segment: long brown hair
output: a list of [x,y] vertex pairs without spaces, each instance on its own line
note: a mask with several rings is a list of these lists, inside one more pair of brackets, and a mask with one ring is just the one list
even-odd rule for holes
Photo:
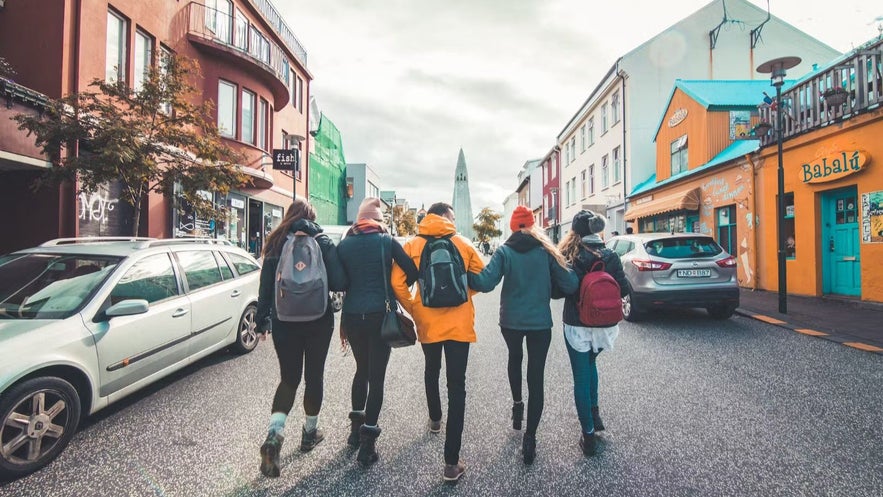
[[291,227],[295,222],[301,219],[305,219],[311,221],[315,221],[316,217],[316,213],[313,207],[305,200],[298,198],[291,203],[279,225],[268,235],[264,245],[263,255],[266,257],[278,255],[281,251]]
[[581,236],[576,233],[575,231],[571,230],[567,234],[563,240],[559,243],[558,248],[565,259],[572,263],[578,257],[581,243]]
[[527,235],[531,236],[538,241],[549,254],[553,256],[558,264],[567,270],[567,261],[560,251],[553,243],[541,228],[540,228],[535,224],[529,228],[525,228],[518,230]]

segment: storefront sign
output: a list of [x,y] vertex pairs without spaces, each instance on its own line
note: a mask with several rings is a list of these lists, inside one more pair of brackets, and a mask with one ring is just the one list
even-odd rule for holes
[[868,193],[861,194],[862,212],[861,210],[862,222],[862,241],[865,243],[883,243],[883,191],[877,191]]
[[730,140],[752,139],[757,137],[751,136],[751,126],[750,122],[751,116],[751,111],[729,111],[729,136]]
[[675,111],[672,115],[668,122],[668,126],[672,128],[676,126],[682,122],[687,117],[688,111],[684,108],[680,108]]
[[846,151],[820,157],[815,159],[810,163],[803,164],[800,170],[801,180],[805,183],[822,183],[836,180],[859,171],[866,165],[868,157],[866,153],[862,151],[855,150],[850,152]]
[[299,168],[299,159],[300,151],[297,149],[273,149],[273,169],[278,170],[282,170],[297,171]]
[[643,197],[639,199],[638,199],[633,203],[636,205],[640,205],[649,202],[653,200],[653,195],[648,195],[650,196]]
[[239,209],[243,209],[245,208],[245,204],[244,200],[235,198],[231,198],[230,203],[231,207]]

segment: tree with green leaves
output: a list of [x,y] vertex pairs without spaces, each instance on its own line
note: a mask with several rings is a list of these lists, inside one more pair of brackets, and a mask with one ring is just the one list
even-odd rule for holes
[[412,236],[417,234],[417,227],[416,216],[414,212],[408,209],[406,210],[401,204],[394,207],[396,230],[398,236]]
[[75,180],[83,192],[92,193],[111,181],[120,181],[124,195],[122,200],[133,207],[133,235],[138,235],[143,202],[152,191],[174,199],[176,206],[188,205],[195,215],[204,219],[220,219],[224,217],[224,208],[216,205],[200,191],[227,193],[231,188],[243,185],[247,179],[238,166],[241,157],[224,143],[212,117],[212,101],[202,101],[194,85],[201,77],[197,63],[190,59],[172,54],[150,67],[140,89],[131,89],[124,81],[114,82],[96,79],[89,85],[90,90],[71,94],[59,99],[50,99],[45,111],[40,114],[20,114],[15,116],[19,129],[35,136],[35,142],[53,165],[36,185]]
[[496,212],[488,207],[484,207],[478,215],[478,222],[473,225],[476,236],[480,243],[488,242],[492,239],[502,235],[502,231],[498,229],[497,224],[502,217],[502,214]]

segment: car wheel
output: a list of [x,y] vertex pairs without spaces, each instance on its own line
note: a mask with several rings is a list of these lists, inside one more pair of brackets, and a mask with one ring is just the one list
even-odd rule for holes
[[633,322],[639,321],[644,316],[644,311],[638,307],[638,305],[633,302],[632,292],[630,291],[626,296],[622,298],[622,305],[623,317],[626,321]]
[[715,319],[729,319],[733,315],[735,311],[735,307],[726,305],[717,305],[705,308],[710,316]]
[[28,380],[13,387],[3,394],[0,404],[0,414],[3,422],[0,426],[0,477],[6,479],[19,477],[40,469],[61,453],[70,441],[78,426],[81,409],[79,396],[76,390],[69,382],[57,377],[42,377]]
[[232,347],[234,352],[241,354],[245,354],[250,352],[256,348],[258,341],[258,336],[256,330],[256,316],[257,308],[255,304],[250,304],[243,313],[240,319],[237,330],[237,337],[235,342]]

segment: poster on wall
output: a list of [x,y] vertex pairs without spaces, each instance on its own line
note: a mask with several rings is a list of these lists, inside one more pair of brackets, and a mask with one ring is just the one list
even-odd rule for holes
[[861,194],[862,204],[862,239],[864,243],[883,243],[883,191],[878,191],[874,192]]
[[729,111],[729,138],[732,140],[748,139],[757,138],[751,135],[751,126],[750,122],[751,116],[751,111]]

